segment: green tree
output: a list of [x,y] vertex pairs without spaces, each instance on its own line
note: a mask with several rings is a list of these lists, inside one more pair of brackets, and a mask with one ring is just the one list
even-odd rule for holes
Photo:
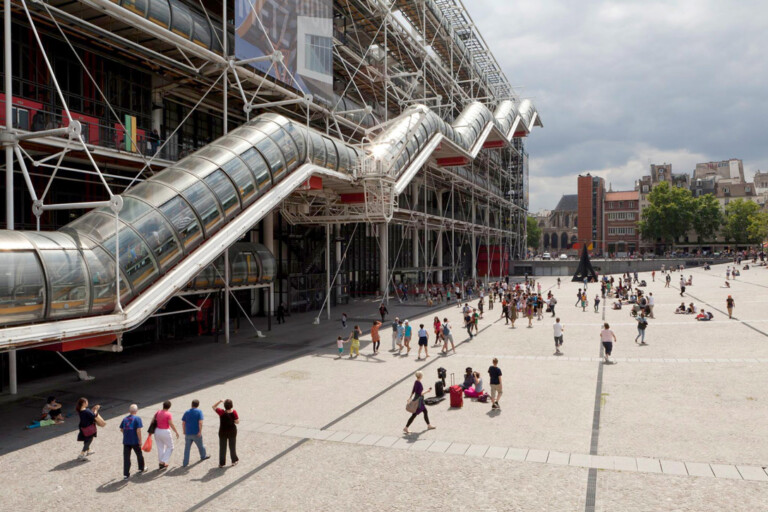
[[719,203],[713,194],[705,194],[694,199],[694,214],[692,222],[692,226],[697,235],[698,240],[700,245],[705,241],[713,241],[715,237],[722,225],[724,219],[722,210]]
[[768,238],[768,212],[763,211],[759,211],[753,218],[748,228],[748,233],[753,243],[760,244]]
[[765,216],[760,214],[760,209],[759,205],[751,201],[741,199],[737,199],[728,203],[725,208],[725,220],[723,234],[726,240],[734,242],[741,245],[761,242],[764,228]]
[[540,243],[541,235],[541,230],[538,225],[536,220],[534,217],[528,216],[527,219],[527,246],[534,249],[538,248]]
[[659,238],[670,244],[675,242],[691,228],[694,217],[695,203],[690,191],[686,189],[672,186],[667,182],[661,182],[653,188],[648,197],[650,204],[643,209],[642,219],[638,224],[642,237],[647,240],[655,240]]

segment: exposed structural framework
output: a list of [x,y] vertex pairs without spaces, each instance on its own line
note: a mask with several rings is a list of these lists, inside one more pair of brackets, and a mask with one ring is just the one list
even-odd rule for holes
[[[0,234],[0,266],[7,270],[0,287],[0,350],[129,331],[145,323],[175,296],[195,292],[200,273],[212,277],[209,291],[224,288],[225,322],[237,288],[250,290],[235,302],[244,314],[272,313],[277,302],[289,309],[327,307],[347,297],[379,293],[386,299],[397,282],[422,286],[506,273],[505,263],[524,254],[527,201],[527,157],[523,140],[541,121],[532,103],[515,93],[460,0],[387,1],[379,0],[248,1],[112,0],[48,1],[4,0],[4,144],[6,157],[6,231]],[[227,249],[243,238],[263,244],[263,249],[235,253]],[[305,283],[320,278],[314,288]]]

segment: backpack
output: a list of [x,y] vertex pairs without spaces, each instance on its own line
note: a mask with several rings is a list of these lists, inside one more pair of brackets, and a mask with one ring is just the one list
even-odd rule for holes
[[551,302],[552,305],[556,305],[557,303],[557,299],[554,297],[552,297]]

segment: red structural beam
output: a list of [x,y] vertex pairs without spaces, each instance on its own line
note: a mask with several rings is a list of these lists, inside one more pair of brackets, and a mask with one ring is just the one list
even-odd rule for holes
[[455,157],[439,158],[437,160],[437,165],[447,167],[454,166],[461,166],[469,164],[469,160],[467,157],[459,156]]

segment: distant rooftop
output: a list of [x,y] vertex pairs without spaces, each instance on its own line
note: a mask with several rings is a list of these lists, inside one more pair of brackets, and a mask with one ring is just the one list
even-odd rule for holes
[[570,194],[568,195],[563,195],[557,205],[554,209],[554,211],[576,211],[578,208],[578,194]]

